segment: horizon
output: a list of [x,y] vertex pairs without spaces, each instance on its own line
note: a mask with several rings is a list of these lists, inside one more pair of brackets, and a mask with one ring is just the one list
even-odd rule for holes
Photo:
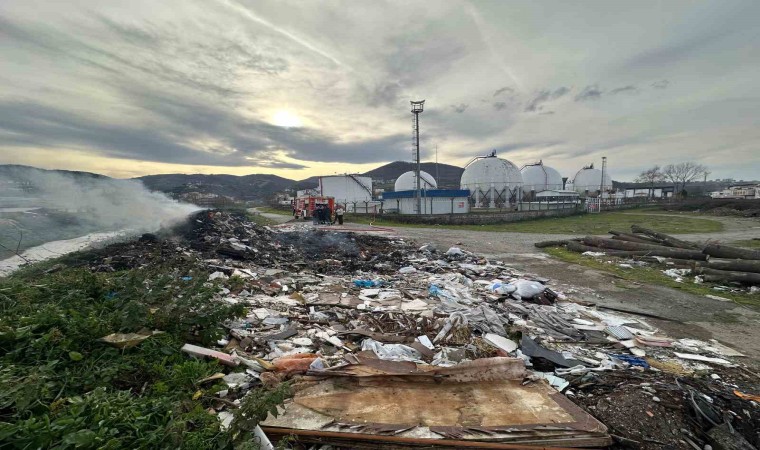
[[434,159],[437,147],[439,163],[463,167],[468,160],[494,151],[519,166],[541,160],[567,177],[606,156],[613,179],[630,180],[650,166],[691,161],[708,166],[710,179],[757,179],[760,172],[760,97],[752,95],[760,68],[760,49],[753,45],[760,33],[754,19],[760,14],[760,3],[749,1],[650,1],[633,4],[600,2],[411,2],[293,3],[235,0],[113,4],[77,0],[64,5],[11,0],[0,4],[0,53],[4,62],[0,77],[0,162],[52,169],[86,171],[123,179],[158,174],[269,174],[296,180],[341,173],[364,173],[390,162],[412,159],[409,100],[427,100],[420,118],[423,159]]

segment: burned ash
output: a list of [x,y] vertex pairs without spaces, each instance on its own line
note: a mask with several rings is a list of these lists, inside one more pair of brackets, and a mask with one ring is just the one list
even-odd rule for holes
[[317,231],[281,233],[250,222],[242,215],[216,211],[202,211],[192,215],[182,223],[154,234],[146,234],[139,240],[115,244],[89,253],[94,260],[89,264],[93,269],[102,271],[121,270],[161,263],[174,259],[202,261],[212,260],[216,265],[236,266],[244,263],[299,272],[305,270],[326,274],[347,274],[359,270],[392,273],[402,265],[404,256],[411,248],[411,244],[401,241],[395,241],[382,237],[344,233]]

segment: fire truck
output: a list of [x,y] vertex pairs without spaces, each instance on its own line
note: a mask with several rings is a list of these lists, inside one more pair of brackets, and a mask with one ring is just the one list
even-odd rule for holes
[[313,217],[313,212],[318,204],[327,205],[332,213],[334,210],[335,204],[334,197],[314,196],[302,196],[294,199],[293,210],[294,208],[294,217],[306,219]]

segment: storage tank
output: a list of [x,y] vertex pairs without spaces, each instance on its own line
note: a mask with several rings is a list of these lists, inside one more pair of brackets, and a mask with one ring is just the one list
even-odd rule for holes
[[324,176],[319,178],[318,192],[322,196],[334,197],[336,204],[346,204],[372,201],[372,196],[373,190],[371,177],[347,174],[349,175]]
[[499,208],[516,206],[521,199],[523,180],[519,169],[510,161],[496,157],[495,152],[488,156],[476,158],[467,165],[461,177],[460,184],[461,189],[469,189],[471,193],[471,201],[475,207]]
[[587,195],[596,195],[600,190],[605,191],[612,191],[612,181],[608,171],[604,175],[604,183],[602,186],[602,171],[594,168],[593,164],[579,170],[573,178],[567,181],[566,190],[574,190],[582,196]]
[[[399,192],[399,191],[416,190],[416,172],[412,171],[408,171],[399,176],[394,185],[394,191]],[[420,189],[430,190],[437,189],[437,183],[433,176],[424,171],[420,171]]]
[[532,191],[537,192],[548,190],[563,190],[563,181],[560,173],[556,170],[543,164],[542,161],[532,164],[528,164],[522,167],[521,174],[523,181],[522,191],[526,194]]

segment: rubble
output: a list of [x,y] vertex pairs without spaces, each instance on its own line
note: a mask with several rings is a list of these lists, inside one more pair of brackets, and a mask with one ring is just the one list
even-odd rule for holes
[[[726,423],[753,445],[760,443],[760,409],[755,398],[759,379],[742,369],[741,353],[722,344],[670,338],[640,315],[607,310],[574,302],[571,294],[549,288],[550,281],[520,271],[501,261],[489,260],[454,246],[443,253],[430,244],[422,246],[396,238],[318,230],[306,231],[261,227],[223,212],[203,211],[171,235],[114,245],[89,262],[94,271],[109,271],[146,265],[150,259],[184,258],[195,260],[208,270],[206,285],[218,291],[214,300],[244,306],[245,315],[224,324],[229,333],[215,350],[187,344],[181,349],[192,356],[212,358],[229,367],[221,379],[228,385],[224,400],[237,405],[250,389],[292,381],[295,395],[261,425],[270,438],[294,434],[302,440],[352,448],[355,443],[404,446],[421,445],[477,448],[478,443],[535,445],[575,447],[608,446],[614,434],[624,441],[639,442],[639,448],[689,448],[687,441],[703,446],[710,442],[709,430]],[[718,418],[708,424],[694,416],[694,398],[711,398]],[[214,411],[227,426],[232,419],[226,402]],[[648,430],[650,422],[665,420],[681,425]]]

